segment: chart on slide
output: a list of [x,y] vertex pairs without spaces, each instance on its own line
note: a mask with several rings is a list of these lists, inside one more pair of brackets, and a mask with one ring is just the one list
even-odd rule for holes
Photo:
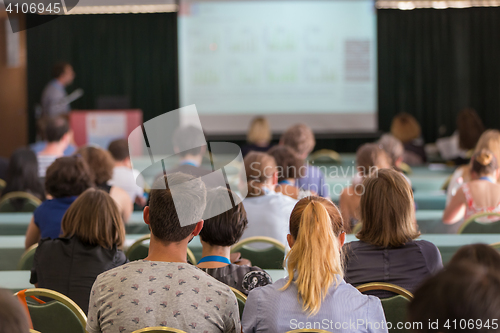
[[376,68],[376,15],[372,0],[303,0],[250,1],[228,0],[222,1],[200,0],[181,0],[181,8],[178,21],[179,41],[179,65],[180,99],[181,105],[196,104],[200,113],[222,114],[234,112],[248,113],[257,112],[281,113],[310,111],[323,113],[376,112],[377,73]]

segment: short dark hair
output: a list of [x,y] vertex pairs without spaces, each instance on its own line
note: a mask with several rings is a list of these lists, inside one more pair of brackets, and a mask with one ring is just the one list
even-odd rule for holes
[[89,188],[93,186],[91,175],[88,166],[82,157],[74,155],[74,156],[57,158],[48,168],[46,172],[45,183],[45,188],[47,193],[56,198],[75,196],[79,195]]
[[305,154],[309,154],[314,148],[316,144],[315,137],[313,132],[310,127],[304,124],[296,124],[289,128],[282,134],[281,139],[281,143],[293,149],[296,153],[300,155]]
[[17,298],[13,296],[11,292],[5,289],[0,289],[0,333],[25,333],[29,331],[30,325],[26,312]]
[[212,215],[223,210],[230,198],[236,196],[233,192],[223,187],[208,190],[207,197],[207,207],[204,215],[213,217],[205,219],[203,228],[200,233],[201,240],[213,246],[231,246],[238,242],[247,226],[248,222],[245,209],[241,202],[224,212],[215,216]]
[[56,79],[60,77],[65,71],[68,66],[71,66],[71,64],[67,62],[61,61],[62,62],[57,62],[57,63],[53,65],[51,73],[53,78]]
[[[413,332],[457,332],[464,321],[468,324],[470,320],[474,322],[474,329],[466,328],[466,331],[479,333],[495,332],[498,330],[491,328],[491,320],[500,318],[500,276],[498,272],[472,263],[449,266],[424,282],[415,292],[413,301],[409,304],[409,322],[423,324],[417,329],[413,328]],[[430,324],[437,321],[437,327],[431,329]],[[476,321],[482,321],[482,325],[476,325]],[[489,327],[484,325],[487,321],[490,323]]]
[[304,166],[304,161],[298,157],[294,150],[288,146],[282,145],[278,145],[271,148],[267,153],[275,159],[278,170],[278,181],[291,178],[299,178],[300,172],[300,168]]
[[45,139],[49,142],[57,142],[61,140],[65,134],[69,132],[69,125],[67,120],[63,117],[51,117],[46,120],[45,125]]
[[447,266],[459,264],[466,262],[470,262],[478,264],[491,269],[495,269],[500,271],[500,253],[495,249],[489,245],[485,244],[472,244],[463,246],[454,254]]
[[114,160],[119,162],[125,160],[125,159],[130,157],[129,152],[128,145],[128,141],[125,139],[118,139],[111,142],[108,147],[108,150],[111,154]]
[[[151,231],[153,235],[164,243],[177,242],[181,241],[190,235],[196,227],[196,223],[201,220],[206,206],[207,191],[202,179],[178,172],[161,177],[154,182],[150,195],[149,204],[149,218]],[[181,226],[178,214],[179,210],[182,215],[183,219],[188,220],[188,223],[182,223],[186,226]],[[174,204],[174,194],[176,198]]]
[[480,137],[485,130],[483,123],[481,119],[475,110],[471,108],[465,108],[458,114],[456,123],[459,136],[459,148],[466,150],[474,149]]
[[196,147],[199,143],[205,141],[205,136],[201,129],[194,126],[187,126],[183,127],[180,127],[176,129],[173,135],[173,147],[179,150],[178,155],[182,157],[188,155],[200,155],[202,150],[201,146]]

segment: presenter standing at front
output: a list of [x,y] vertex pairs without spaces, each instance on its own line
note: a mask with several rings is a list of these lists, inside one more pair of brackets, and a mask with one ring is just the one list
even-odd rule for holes
[[70,103],[83,95],[83,91],[80,89],[75,90],[72,94],[67,95],[65,88],[73,82],[75,75],[73,68],[69,63],[63,62],[55,64],[52,70],[52,74],[53,80],[50,81],[45,88],[42,94],[41,107],[42,105],[42,113],[43,117],[51,117],[63,115],[68,115],[70,108]]

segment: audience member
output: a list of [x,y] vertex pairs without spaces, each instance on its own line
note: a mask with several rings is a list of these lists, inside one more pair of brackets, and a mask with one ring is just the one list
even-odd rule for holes
[[356,156],[357,174],[352,180],[352,185],[344,189],[341,194],[339,199],[340,203],[340,207],[344,221],[344,225],[346,232],[350,233],[352,228],[360,220],[359,208],[361,197],[364,192],[363,180],[371,174],[378,172],[379,169],[390,168],[391,162],[385,151],[376,144],[368,143],[361,146],[357,151]]
[[127,139],[119,139],[110,143],[108,150],[112,156],[115,162],[113,170],[113,175],[109,183],[112,186],[116,186],[126,191],[133,203],[137,203],[141,207],[145,205],[146,203],[144,196],[144,178],[137,170],[133,169],[129,153],[128,144]]
[[[477,143],[474,153],[481,151],[483,149],[487,149],[493,152],[493,153],[496,158],[497,162],[500,160],[500,131],[496,130],[487,130],[482,134]],[[447,193],[447,205],[450,203],[451,199],[456,193],[459,188],[465,183],[471,180],[471,169],[470,164],[457,168],[453,174],[448,186]]]
[[[312,152],[316,143],[314,134],[308,126],[304,124],[298,124],[289,128],[282,136],[280,140],[280,144],[290,147],[298,156],[301,159],[305,161],[310,153]],[[297,180],[296,186],[306,191],[313,191],[322,197],[329,198],[329,186],[325,181],[325,177],[321,170],[317,167],[307,164],[299,170],[299,177]]]
[[12,292],[6,289],[0,289],[0,333],[28,333],[30,330],[30,322],[26,311],[16,297],[13,296]]
[[[277,184],[278,175],[275,161],[273,157],[265,153],[257,152],[250,152],[244,159],[246,174],[246,181],[248,189],[248,195],[243,201],[244,208],[247,213],[248,223],[248,227],[243,233],[242,239],[257,236],[265,236],[273,238],[285,244],[289,218],[295,204],[296,200],[282,194],[274,191]],[[256,248],[263,248],[261,244],[251,245]]]
[[295,186],[300,170],[304,164],[303,160],[299,159],[293,150],[287,146],[282,145],[278,145],[271,148],[268,152],[276,161],[278,173],[278,183],[275,189],[276,193],[281,193],[294,199],[301,199],[307,196],[316,195],[313,191],[303,190]]
[[117,204],[124,222],[128,221],[133,210],[133,205],[127,192],[119,187],[110,185],[109,182],[113,176],[114,160],[109,152],[100,148],[91,146],[87,146],[79,149],[77,153],[83,157],[89,166],[92,178],[96,187],[110,194]]
[[50,239],[42,239],[36,249],[30,283],[35,284],[39,288],[45,288],[57,291],[71,298],[86,314],[88,311],[89,299],[92,286],[98,275],[110,269],[120,266],[128,261],[124,253],[118,250],[125,240],[125,232],[121,216],[113,199],[104,191],[91,188],[82,193],[69,208],[62,219],[62,238]]
[[[203,156],[205,155],[207,148],[206,144],[200,147],[198,143],[205,142],[205,137],[203,132],[198,128],[194,126],[186,126],[184,127],[180,127],[173,133],[173,145],[175,153],[180,157],[179,164],[175,167],[165,171],[167,175],[173,173],[180,172],[197,177],[202,177],[212,172],[211,170],[202,167]],[[205,180],[205,184],[209,189],[220,186],[215,181]]]
[[[34,152],[26,148],[18,148],[11,156],[7,172],[6,182],[6,186],[1,193],[2,196],[12,192],[26,192],[33,195],[42,201],[45,200],[45,192],[38,175],[38,165],[37,158]],[[18,210],[22,209],[24,201],[22,198],[11,201],[14,208]]]
[[414,294],[414,298],[408,309],[408,320],[413,323],[413,332],[423,333],[438,332],[446,333],[464,331],[477,333],[498,332],[498,318],[500,318],[500,276],[498,272],[472,263],[450,266],[427,280],[422,284]]
[[244,158],[249,152],[253,151],[262,152],[266,152],[270,149],[271,145],[272,134],[268,120],[264,117],[257,117],[252,120],[249,129],[247,133],[247,144],[242,147],[242,154]]
[[491,246],[486,244],[472,244],[463,246],[453,255],[452,259],[448,262],[447,266],[454,265],[472,263],[479,264],[489,269],[494,270],[500,271],[500,253],[495,249]]
[[[474,154],[470,162],[471,166],[471,180],[461,186],[446,207],[443,214],[443,222],[446,224],[452,224],[464,219],[466,220],[472,216],[479,213],[490,212],[500,213],[500,184],[496,183],[500,174],[497,160],[492,151],[483,149]],[[493,221],[498,220],[498,217],[494,217],[484,218],[488,221]]]
[[411,115],[407,113],[400,113],[394,117],[391,126],[391,134],[402,142],[405,149],[403,161],[410,165],[416,165],[424,163],[427,161],[423,140],[421,137],[421,129],[417,120]]
[[484,126],[481,119],[475,110],[471,108],[465,108],[457,115],[457,130],[449,137],[441,138],[436,141],[436,144],[443,159],[452,161],[457,165],[467,164],[480,137],[485,130]]
[[[362,327],[357,327],[355,331],[372,332],[387,332],[384,313],[379,298],[364,295],[343,280],[341,257],[341,249],[345,239],[341,214],[331,201],[318,197],[308,197],[299,201],[294,208],[290,218],[288,241],[290,250],[286,258],[288,277],[277,281],[273,284],[254,289],[250,292],[244,309],[242,323],[244,333],[261,332],[286,332],[297,328],[298,322],[303,324],[319,322],[328,327],[321,326],[320,328],[337,332],[352,332],[352,329],[343,325],[339,327],[333,324],[354,322],[361,323]],[[310,325],[312,329],[319,327]]]
[[45,177],[47,168],[58,158],[64,156],[64,152],[68,146],[71,140],[71,136],[69,126],[67,120],[62,117],[54,117],[46,119],[45,126],[45,136],[47,143],[44,149],[37,153],[39,172],[40,177]]
[[241,332],[237,301],[230,288],[194,266],[187,263],[187,245],[192,238],[199,234],[203,226],[202,216],[206,206],[206,188],[201,179],[181,173],[175,173],[156,180],[151,190],[149,206],[144,208],[144,219],[151,229],[151,237],[148,257],[144,260],[132,262],[106,272],[98,276],[92,288],[89,305],[87,328],[88,333],[126,330],[130,332],[147,327],[166,326],[190,332]]
[[[409,184],[399,172],[389,169],[381,169],[375,174],[367,178],[363,183],[364,193],[361,197],[360,212],[362,227],[356,236],[360,241],[354,241],[344,246],[345,256],[345,271],[346,281],[355,286],[371,282],[385,282],[395,284],[412,292],[423,279],[443,268],[440,252],[434,244],[424,240],[414,241],[420,235],[415,224],[415,213],[413,205],[413,195]],[[370,293],[382,298],[393,296],[391,292],[381,291],[375,291]]]
[[391,134],[386,134],[382,135],[378,142],[379,147],[385,151],[387,155],[390,160],[390,163],[395,170],[401,171],[401,165],[403,162],[405,149],[401,141]]
[[45,190],[51,199],[44,201],[34,212],[33,217],[28,227],[26,234],[25,247],[27,248],[36,243],[42,238],[57,238],[62,234],[61,225],[62,218],[69,207],[81,193],[93,186],[92,180],[89,169],[82,157],[78,156],[64,157],[56,159],[52,165],[47,170],[47,174],[45,180]]
[[205,215],[215,216],[204,220],[204,225],[199,235],[202,246],[202,257],[197,266],[218,280],[246,294],[254,288],[272,283],[272,279],[266,272],[259,268],[231,263],[230,257],[231,251],[231,247],[239,241],[248,223],[246,216],[246,212],[241,202],[230,209],[221,214],[215,215],[225,208],[230,196],[234,198],[235,194],[226,188],[220,187],[207,192],[207,206]]

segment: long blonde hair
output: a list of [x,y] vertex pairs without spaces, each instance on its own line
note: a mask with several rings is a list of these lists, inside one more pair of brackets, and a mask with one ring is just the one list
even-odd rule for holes
[[317,314],[332,284],[338,285],[342,281],[343,273],[341,255],[341,248],[338,238],[343,231],[343,220],[337,207],[329,200],[318,197],[306,197],[298,202],[291,213],[290,222],[290,234],[296,240],[286,257],[289,280],[281,290],[287,289],[294,282],[298,290],[298,297],[302,299],[302,305],[303,311],[313,315]]

